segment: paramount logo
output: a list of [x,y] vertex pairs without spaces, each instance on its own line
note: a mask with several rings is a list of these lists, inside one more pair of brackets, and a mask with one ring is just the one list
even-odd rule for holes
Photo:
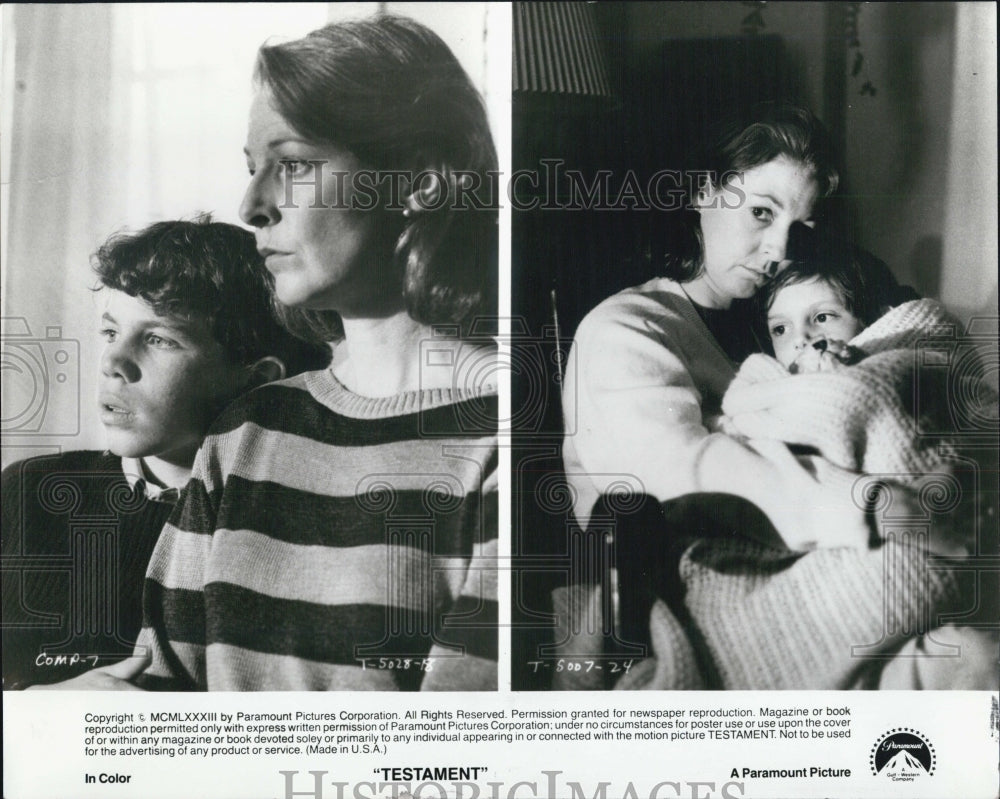
[[870,764],[873,774],[886,777],[895,782],[911,782],[920,777],[933,775],[936,764],[936,758],[933,747],[923,735],[917,731],[909,728],[897,728],[887,732],[871,749]]

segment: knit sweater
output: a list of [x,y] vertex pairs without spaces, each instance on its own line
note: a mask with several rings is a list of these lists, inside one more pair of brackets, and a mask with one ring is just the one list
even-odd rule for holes
[[167,523],[147,573],[141,644],[152,648],[152,663],[139,682],[145,688],[220,690],[335,690],[496,689],[496,546],[497,480],[496,396],[457,390],[424,390],[376,400],[351,393],[327,369],[264,386],[242,397],[217,420],[198,455],[184,501]]
[[583,319],[576,333],[565,376],[563,402],[566,425],[563,454],[568,479],[576,497],[574,511],[581,524],[586,525],[597,498],[613,486],[629,485],[634,492],[648,494],[663,502],[698,490],[697,465],[700,452],[721,409],[722,396],[735,374],[735,366],[715,340],[678,283],[660,277],[606,299]]
[[769,438],[812,448],[833,464],[854,472],[883,475],[907,484],[931,472],[947,471],[955,453],[948,436],[957,432],[951,419],[951,400],[948,370],[927,367],[918,360],[918,344],[950,343],[944,336],[957,326],[938,302],[925,299],[907,302],[889,311],[852,340],[851,347],[865,356],[859,363],[831,371],[792,375],[769,355],[755,354],[745,360],[722,401],[731,432],[754,438]]
[[123,473],[121,457],[96,451],[79,451],[33,458],[10,465],[2,474],[3,649],[4,689],[64,681],[97,666],[108,665],[132,653],[141,624],[141,597],[143,578],[155,542],[173,504],[149,500],[141,489],[133,490]]
[[[620,687],[769,689],[829,689],[855,686],[873,663],[880,664],[911,637],[939,624],[940,615],[968,606],[971,585],[952,570],[933,568],[924,546],[895,538],[876,550],[824,549],[805,554],[771,548],[730,535],[740,529],[708,523],[669,531],[690,544],[668,579],[682,586],[656,586],[675,603],[655,602],[648,618],[653,657]],[[698,455],[718,424],[722,396],[736,372],[677,283],[659,278],[609,298],[584,319],[577,334],[565,379],[564,408],[567,424],[564,452],[568,480],[576,492],[576,518],[586,525],[598,495],[625,486],[665,501],[697,491]],[[571,585],[564,596],[555,596],[568,629],[558,651],[576,656],[601,652],[603,624],[581,624],[579,613],[600,613],[617,602],[588,585]],[[715,496],[705,514],[722,518],[729,501]],[[573,680],[558,687],[595,687]],[[655,530],[650,530],[650,546],[658,546]]]

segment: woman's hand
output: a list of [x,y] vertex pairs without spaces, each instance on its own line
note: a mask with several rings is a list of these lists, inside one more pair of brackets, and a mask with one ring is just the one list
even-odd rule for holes
[[151,662],[150,654],[147,652],[141,655],[134,655],[117,663],[93,669],[74,678],[52,684],[31,686],[26,690],[86,690],[109,691],[141,691],[141,689],[132,684],[131,680],[138,676]]
[[747,443],[773,467],[770,478],[776,481],[767,492],[769,498],[762,507],[788,547],[797,551],[840,547],[869,548],[871,533],[865,511],[854,502],[852,491],[855,475],[818,458],[813,463],[822,468],[822,475],[813,474],[780,441],[756,439]]

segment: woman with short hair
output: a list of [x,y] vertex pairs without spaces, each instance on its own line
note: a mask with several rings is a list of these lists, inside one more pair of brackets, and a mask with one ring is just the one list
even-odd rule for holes
[[186,499],[165,528],[147,575],[142,643],[151,647],[152,662],[140,681],[146,688],[227,690],[496,689],[497,408],[494,343],[486,336],[495,318],[496,208],[478,200],[497,163],[482,100],[447,46],[432,31],[403,17],[381,16],[324,27],[300,40],[261,48],[246,148],[250,179],[240,212],[255,234],[290,328],[336,344],[332,368],[279,383],[230,407],[215,424],[199,456]]

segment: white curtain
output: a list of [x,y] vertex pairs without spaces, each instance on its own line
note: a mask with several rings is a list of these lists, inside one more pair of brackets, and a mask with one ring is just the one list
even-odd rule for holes
[[14,455],[53,450],[60,441],[75,441],[81,430],[81,341],[92,327],[86,303],[87,254],[94,249],[96,231],[110,231],[124,207],[117,189],[124,165],[111,111],[115,94],[112,43],[113,13],[109,6],[70,6],[16,5],[5,21],[5,57],[13,47],[14,73],[4,75],[5,96],[13,95],[11,116],[5,115],[4,139],[11,149],[5,164],[6,199],[3,284],[3,423],[5,464]]
[[[269,38],[299,37],[331,20],[368,15],[380,9],[378,3],[196,4],[17,4],[3,8],[3,287],[3,464],[34,454],[104,446],[95,403],[100,340],[97,334],[98,299],[91,291],[90,254],[112,232],[208,210],[220,221],[238,222],[237,211],[247,177],[243,148],[253,60],[258,47]],[[482,89],[487,89],[486,5],[390,4],[393,11],[414,16],[441,33]],[[490,111],[502,117],[509,90],[498,107],[495,92]]]

